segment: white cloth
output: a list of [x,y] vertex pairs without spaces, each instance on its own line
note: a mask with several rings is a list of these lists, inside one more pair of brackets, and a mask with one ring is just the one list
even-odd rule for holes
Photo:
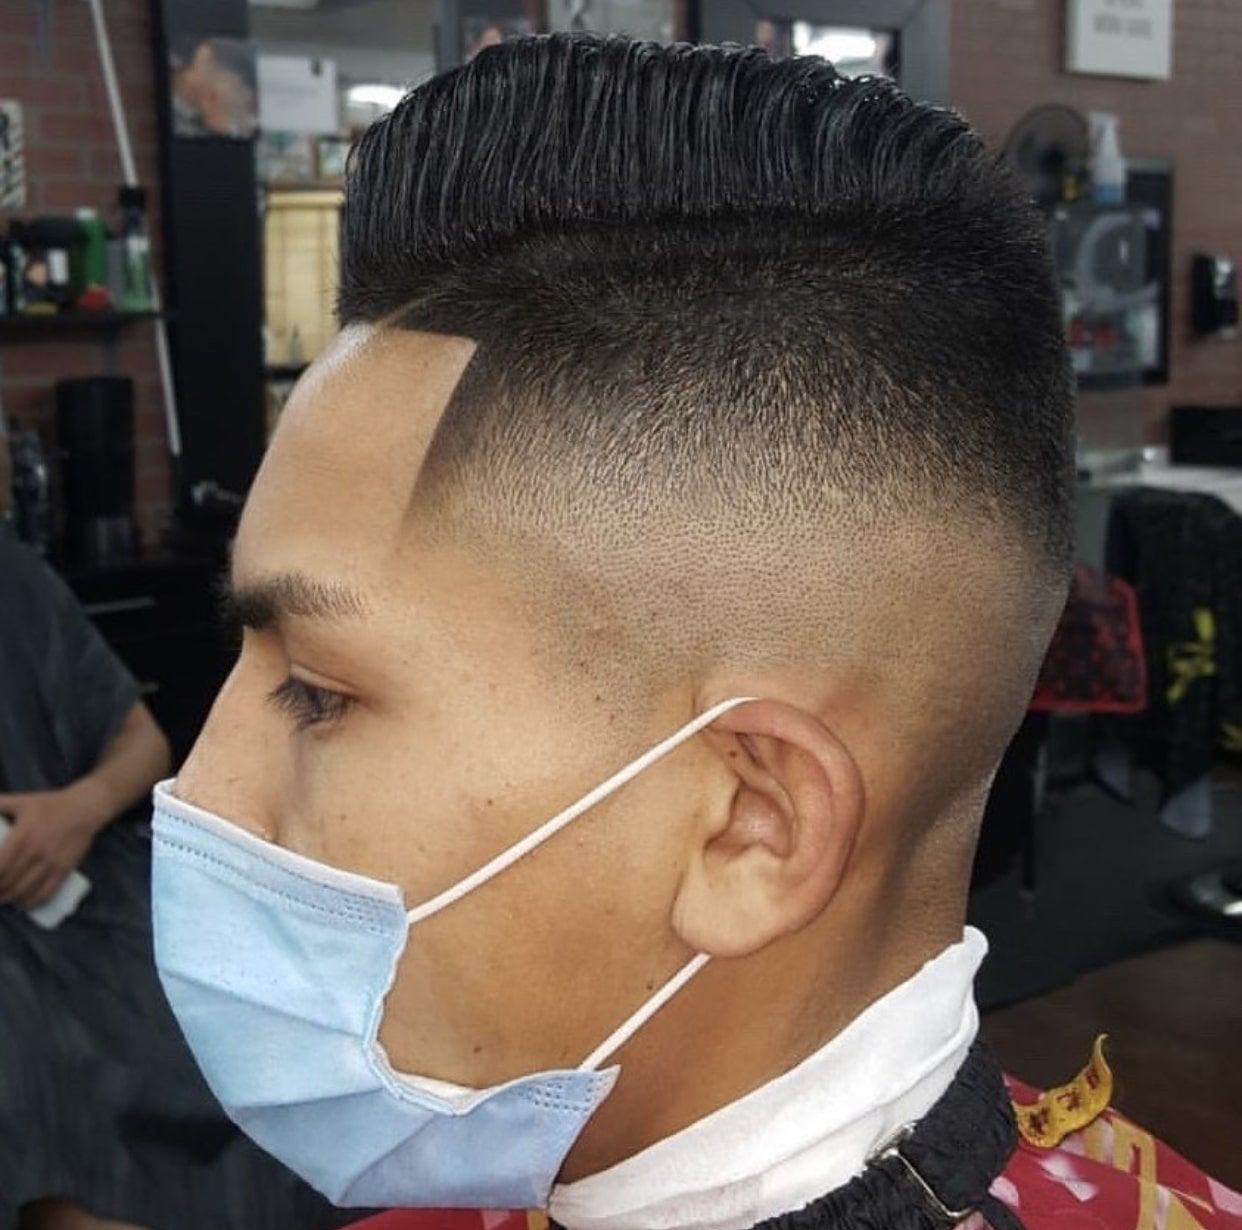
[[1146,455],[1137,469],[1091,479],[1092,486],[1107,487],[1125,487],[1139,484],[1153,487],[1215,495],[1242,515],[1242,470],[1235,468],[1221,468],[1177,465],[1169,463],[1167,449],[1152,449],[1150,459]]
[[904,1124],[921,1118],[940,1098],[965,1059],[979,1028],[972,983],[988,947],[982,933],[967,927],[963,939],[927,963],[918,973],[871,1005],[832,1040],[792,1070],[688,1127],[605,1171],[552,1189],[550,1216],[569,1230],[745,1230],[761,1221],[802,1207],[859,1174],[874,1149]]

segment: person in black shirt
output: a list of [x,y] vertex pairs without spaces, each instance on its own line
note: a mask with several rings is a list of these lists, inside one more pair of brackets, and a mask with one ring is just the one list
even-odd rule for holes
[[[107,646],[65,585],[32,550],[10,538],[0,537],[0,813],[12,818],[13,828],[0,850],[0,1230],[98,1230],[119,1224],[242,1230],[284,1226],[292,1213],[300,1226],[328,1226],[340,1219],[325,1203],[235,1131],[205,1087],[164,999],[152,961],[150,915],[150,839],[136,807],[169,766],[169,748],[129,673]],[[76,911],[51,931],[38,926],[25,912],[50,898],[66,875],[79,868],[93,886]]]
[[31,909],[51,897],[69,872],[77,868],[101,830],[139,801],[169,768],[169,745],[139,695],[136,683],[95,630],[66,586],[30,551],[12,540],[0,540],[0,781],[0,811],[15,823],[0,853],[0,904]]

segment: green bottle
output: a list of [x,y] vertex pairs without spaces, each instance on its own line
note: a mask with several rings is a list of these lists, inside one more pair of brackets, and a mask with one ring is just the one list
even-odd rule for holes
[[107,282],[106,253],[106,229],[97,212],[91,208],[79,208],[76,212],[76,220],[82,237],[79,252],[79,275],[75,280],[75,290],[79,293],[89,287],[105,287]]

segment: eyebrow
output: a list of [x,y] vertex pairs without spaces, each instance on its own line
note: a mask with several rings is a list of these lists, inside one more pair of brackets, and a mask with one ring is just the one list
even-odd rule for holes
[[291,618],[309,618],[329,621],[361,617],[368,612],[368,605],[358,592],[338,583],[316,579],[295,570],[265,575],[241,585],[235,585],[227,575],[222,576],[219,587],[219,614],[226,627],[268,630]]

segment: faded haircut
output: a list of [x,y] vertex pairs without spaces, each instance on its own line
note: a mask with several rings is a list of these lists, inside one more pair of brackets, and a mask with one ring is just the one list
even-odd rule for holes
[[956,112],[914,102],[886,78],[845,79],[821,58],[774,59],[758,48],[675,45],[557,35],[509,41],[416,89],[363,136],[351,159],[342,221],[341,323],[395,318],[399,326],[476,339],[477,351],[438,427],[420,484],[475,492],[493,517],[587,525],[603,506],[653,509],[693,498],[776,529],[845,508],[858,526],[896,515],[933,520],[940,509],[1002,525],[1059,574],[1070,555],[1072,382],[1041,219],[1014,178]]

